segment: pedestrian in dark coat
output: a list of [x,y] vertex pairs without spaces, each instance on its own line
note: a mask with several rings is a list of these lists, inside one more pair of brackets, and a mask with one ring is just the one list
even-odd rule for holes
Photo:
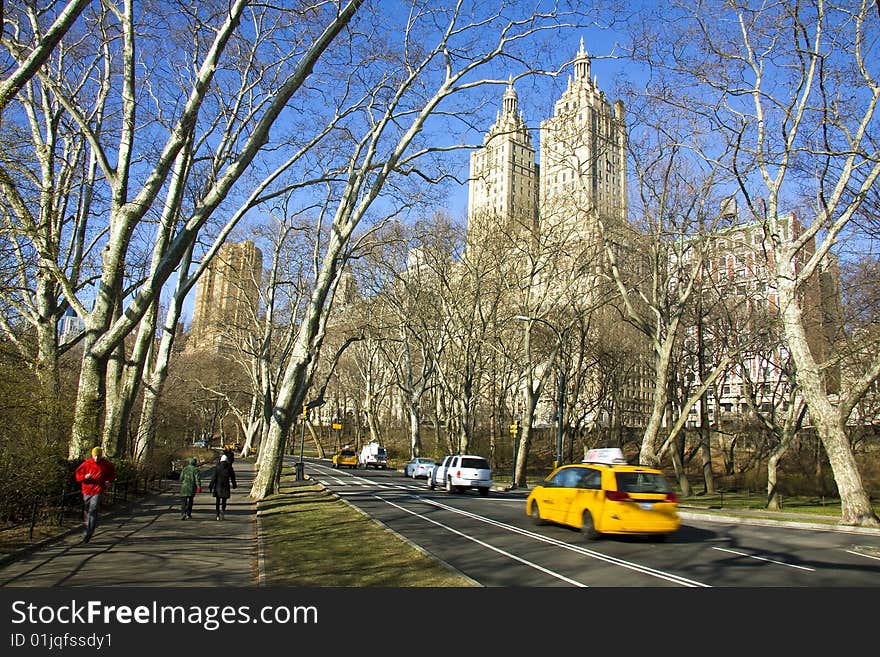
[[216,520],[224,520],[228,498],[231,496],[231,489],[237,488],[236,480],[234,470],[226,455],[222,455],[219,462],[214,471],[209,485],[209,489],[213,494],[215,498]]
[[182,469],[179,479],[179,493],[181,497],[181,520],[191,519],[194,501],[194,497],[196,493],[201,492],[201,476],[198,466],[198,460],[194,457],[189,459],[186,466]]

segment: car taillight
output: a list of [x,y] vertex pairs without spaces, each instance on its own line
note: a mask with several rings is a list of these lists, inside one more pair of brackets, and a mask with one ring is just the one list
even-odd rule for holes
[[455,476],[460,478],[461,476],[461,472],[462,471],[458,470],[455,475]]
[[677,503],[678,499],[674,492],[671,492],[666,495],[666,501],[668,502]]
[[614,491],[606,490],[605,494],[607,500],[620,502],[630,500],[628,493],[620,491]]

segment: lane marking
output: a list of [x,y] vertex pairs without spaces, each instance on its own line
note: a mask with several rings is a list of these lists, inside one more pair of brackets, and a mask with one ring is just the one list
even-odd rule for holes
[[529,561],[483,541],[475,537],[411,510],[405,508],[395,503],[380,497],[374,496],[391,506],[424,520],[473,542],[486,548],[534,569],[578,587],[586,588],[588,585],[545,568],[533,562]]
[[812,572],[816,572],[814,568],[788,563],[771,559],[726,548],[714,546],[711,549],[727,552],[738,555],[783,566],[800,569]]
[[845,552],[858,556],[859,556],[880,561],[880,557],[872,555],[857,551],[849,550],[845,550]]

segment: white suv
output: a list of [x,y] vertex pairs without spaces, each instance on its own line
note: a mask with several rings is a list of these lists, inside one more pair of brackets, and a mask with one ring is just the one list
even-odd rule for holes
[[487,496],[493,484],[491,468],[487,460],[482,456],[463,454],[447,456],[433,468],[427,479],[427,487],[432,490],[440,486],[445,487],[447,492],[454,493],[470,488],[478,490],[481,496]]

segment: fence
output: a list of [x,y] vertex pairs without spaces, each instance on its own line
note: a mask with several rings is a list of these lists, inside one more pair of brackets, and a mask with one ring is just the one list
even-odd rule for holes
[[[22,527],[28,524],[28,540],[32,542],[35,528],[41,519],[49,520],[53,526],[63,527],[66,521],[82,522],[82,497],[80,484],[72,484],[54,496],[35,497],[30,500],[29,521],[8,525],[3,529],[8,530]],[[114,482],[108,488],[102,501],[102,506],[106,511],[125,504],[130,500],[165,488],[166,478],[160,475],[153,474]]]

